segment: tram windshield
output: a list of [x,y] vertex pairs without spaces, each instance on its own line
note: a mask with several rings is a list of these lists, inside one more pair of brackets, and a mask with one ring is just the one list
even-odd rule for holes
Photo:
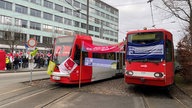
[[68,58],[71,52],[72,47],[74,39],[74,37],[72,36],[70,37],[62,37],[56,38],[55,42],[54,51],[54,55],[53,59],[55,63],[56,61],[56,64],[60,64]]
[[162,61],[160,60],[164,59],[164,43],[163,32],[149,32],[145,33],[142,33],[128,34],[128,46],[127,59],[130,61],[146,61],[144,62],[151,61]]

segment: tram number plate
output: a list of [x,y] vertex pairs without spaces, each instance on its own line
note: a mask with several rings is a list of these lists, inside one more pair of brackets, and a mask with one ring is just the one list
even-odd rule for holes
[[55,80],[60,80],[60,77],[56,76],[51,77]]

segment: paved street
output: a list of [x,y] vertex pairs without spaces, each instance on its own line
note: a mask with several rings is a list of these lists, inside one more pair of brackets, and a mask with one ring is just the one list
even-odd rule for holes
[[[109,108],[107,107],[114,108],[172,108],[190,108],[192,104],[192,100],[185,97],[181,99],[181,98],[177,96],[177,93],[182,94],[182,92],[178,91],[174,91],[171,93],[166,90],[161,88],[151,87],[145,87],[129,85],[125,84],[123,78],[105,80],[88,84],[82,85],[82,87],[78,89],[78,85],[67,85],[52,83],[49,79],[45,80],[36,80],[31,83],[27,82],[23,83],[18,82],[28,81],[28,78],[16,78],[17,77],[21,77],[25,75],[29,76],[28,72],[23,72],[19,73],[10,73],[10,78],[8,74],[0,74],[0,75],[5,77],[6,79],[15,78],[15,82],[13,80],[6,85],[1,83],[0,90],[0,108],[19,108],[23,107],[32,108],[43,108],[41,107],[48,108]],[[33,74],[39,73],[41,77],[41,71],[37,71]],[[184,100],[185,102],[181,101]]]

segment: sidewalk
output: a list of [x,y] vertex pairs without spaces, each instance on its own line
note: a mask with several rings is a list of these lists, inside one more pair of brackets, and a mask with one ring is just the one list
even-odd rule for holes
[[[31,69],[32,68],[20,68],[16,70],[0,70],[0,73],[10,73],[23,72],[27,72],[31,71]],[[42,68],[38,68],[32,69],[33,72],[34,71],[46,71],[47,69],[47,67],[40,67]]]

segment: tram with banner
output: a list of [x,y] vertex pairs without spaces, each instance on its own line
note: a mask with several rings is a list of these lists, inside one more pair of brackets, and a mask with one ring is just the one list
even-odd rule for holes
[[123,75],[124,71],[123,68],[125,63],[124,59],[125,55],[124,56],[124,51],[122,51],[124,44],[123,42],[119,44],[115,44],[110,41],[105,40],[89,36],[78,35],[74,36],[67,36],[57,37],[55,40],[54,46],[53,61],[56,65],[53,71],[50,75],[50,77],[51,81],[66,84],[72,84],[87,83],[91,82],[105,79],[117,76],[118,75]]
[[124,77],[127,84],[149,85],[154,86],[168,86],[173,84],[174,80],[174,51],[172,35],[169,31],[162,29],[152,29],[146,30],[148,29],[144,30],[141,30],[131,31],[127,33],[126,40],[126,51],[125,49],[126,54],[125,67],[126,67]]

